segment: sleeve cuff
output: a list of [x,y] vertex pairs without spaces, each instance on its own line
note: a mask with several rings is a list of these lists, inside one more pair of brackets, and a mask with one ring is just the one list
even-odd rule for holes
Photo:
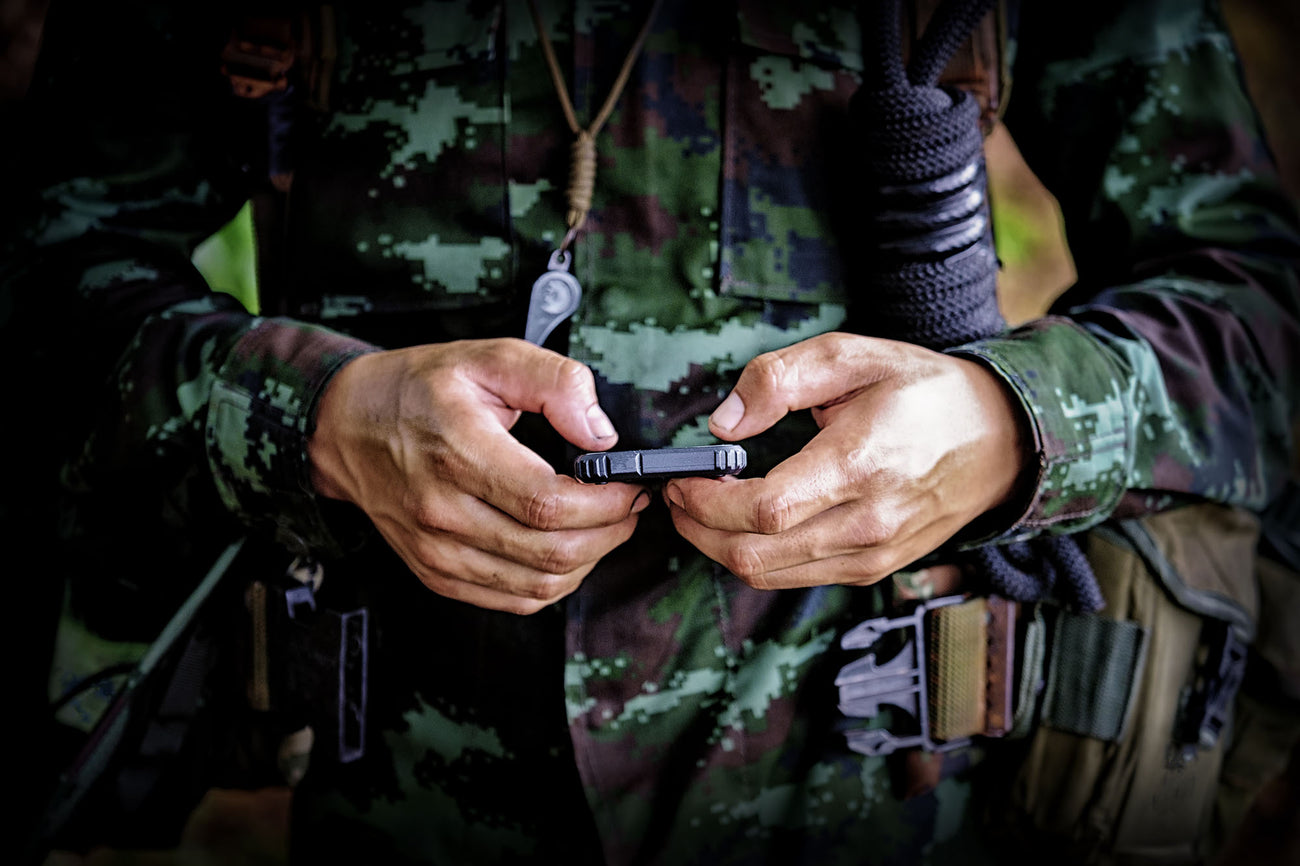
[[205,433],[208,457],[222,501],[247,527],[274,538],[296,554],[337,553],[359,542],[362,527],[338,519],[336,510],[313,491],[307,447],[320,397],[332,376],[349,361],[378,347],[324,328],[281,319],[260,319],[237,343],[222,366],[212,392]]
[[1000,529],[983,524],[981,538],[964,540],[961,546],[970,547],[986,543],[1019,541],[1047,532],[1059,534],[1081,531],[1102,521],[1113,512],[1125,490],[1131,458],[1129,413],[1126,409],[1126,379],[1120,367],[1097,340],[1068,319],[1047,316],[998,337],[957,346],[948,352],[982,362],[1006,383],[1028,415],[1038,473],[1020,507],[1005,515]]

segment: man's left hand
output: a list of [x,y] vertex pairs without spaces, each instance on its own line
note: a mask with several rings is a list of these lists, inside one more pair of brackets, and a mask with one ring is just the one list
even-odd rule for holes
[[773,589],[828,584],[869,585],[916,561],[942,544],[974,519],[1010,499],[1030,455],[1022,430],[1029,422],[1008,387],[980,363],[901,342],[833,332],[754,358],[742,372],[735,389],[710,417],[710,429],[718,438],[734,442],[763,432],[789,412],[810,408],[821,430],[803,449],[774,468],[766,477],[750,479],[676,479],[665,485],[664,493],[679,533],[754,588]]

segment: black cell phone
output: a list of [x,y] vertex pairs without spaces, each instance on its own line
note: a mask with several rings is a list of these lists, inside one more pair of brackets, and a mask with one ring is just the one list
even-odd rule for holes
[[738,474],[747,466],[747,453],[742,446],[735,444],[583,453],[576,458],[574,464],[574,477],[586,483],[604,483],[616,481],[644,483],[679,477],[718,477]]

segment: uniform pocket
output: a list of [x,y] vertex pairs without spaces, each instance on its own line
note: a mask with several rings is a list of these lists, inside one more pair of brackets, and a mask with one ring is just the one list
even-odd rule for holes
[[738,5],[738,44],[730,59],[725,94],[720,281],[721,292],[734,296],[817,304],[846,302],[843,256],[851,248],[849,223],[854,196],[844,182],[851,166],[852,147],[847,134],[847,104],[861,81],[861,34],[852,5],[829,2],[810,14],[806,7],[779,12],[755,0],[741,0]]
[[351,7],[340,19],[340,54],[329,114],[311,143],[300,176],[295,178],[292,227],[298,240],[293,267],[312,295],[321,297],[320,318],[339,319],[370,313],[467,309],[508,299],[514,281],[509,189],[503,159],[507,99],[500,43],[501,12],[492,4],[437,2],[415,5],[394,15],[386,4],[372,16],[366,8]]

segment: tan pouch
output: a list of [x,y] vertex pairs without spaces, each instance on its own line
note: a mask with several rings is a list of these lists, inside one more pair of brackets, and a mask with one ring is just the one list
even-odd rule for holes
[[[1205,504],[1107,525],[1089,533],[1083,543],[1108,604],[1098,616],[1132,624],[1142,646],[1122,724],[1110,740],[1060,729],[1051,718],[1050,696],[1044,699],[1043,719],[1031,737],[1009,800],[1019,836],[1048,852],[1054,842],[1064,842],[1068,851],[1085,851],[1081,863],[1202,863],[1210,841],[1216,792],[1231,730],[1229,724],[1199,744],[1180,743],[1178,732],[1187,730],[1187,704],[1194,703],[1216,635],[1226,634],[1242,660],[1245,645],[1254,639],[1260,612],[1255,550],[1259,536],[1259,520],[1244,510]],[[1085,691],[1091,683],[1074,683]]]

